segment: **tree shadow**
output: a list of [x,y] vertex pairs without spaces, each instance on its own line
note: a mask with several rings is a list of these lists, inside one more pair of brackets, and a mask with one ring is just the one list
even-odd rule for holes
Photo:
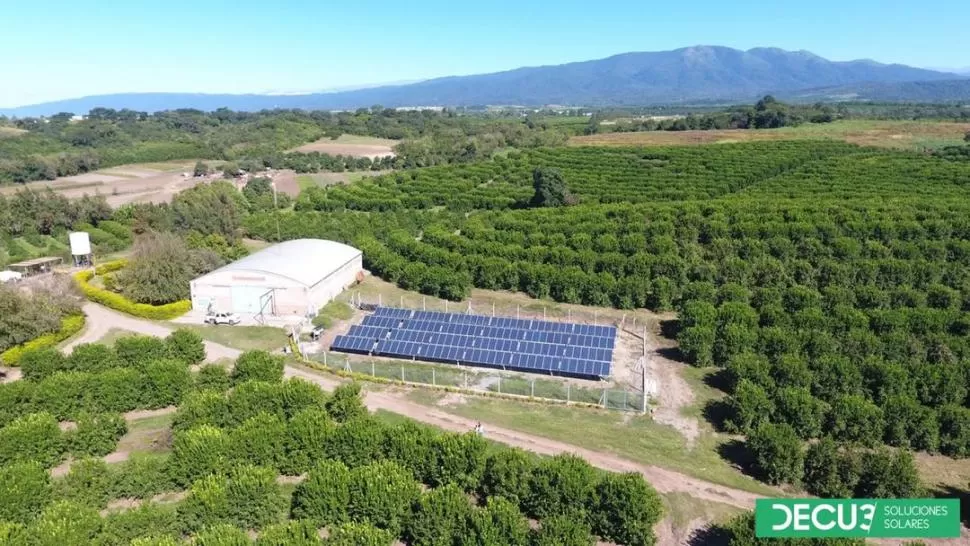
[[656,349],[655,353],[666,359],[681,363],[688,364],[685,357],[678,347],[666,347]]
[[722,368],[706,375],[703,379],[704,383],[708,386],[726,393],[730,393],[730,380],[728,371]]
[[760,481],[763,477],[753,470],[753,462],[744,442],[736,439],[732,439],[718,446],[717,449],[718,453],[722,458],[744,474],[752,478]]
[[730,543],[731,535],[727,530],[717,524],[712,524],[705,527],[695,530],[687,542],[688,546],[726,546]]
[[970,490],[958,488],[948,485],[944,485],[939,487],[931,489],[929,492],[933,497],[940,498],[956,498],[960,500],[961,520],[964,526],[970,527]]
[[725,422],[731,411],[730,408],[725,400],[710,400],[703,406],[702,413],[706,421],[714,427],[717,432],[727,433]]
[[675,340],[681,328],[680,319],[670,319],[660,321],[660,332],[663,337],[673,340]]

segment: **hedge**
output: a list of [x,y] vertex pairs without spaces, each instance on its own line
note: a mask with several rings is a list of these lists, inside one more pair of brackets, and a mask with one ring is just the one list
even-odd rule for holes
[[126,265],[124,259],[99,265],[94,271],[86,270],[74,274],[74,280],[87,299],[114,309],[137,317],[155,320],[169,320],[182,315],[191,310],[191,301],[183,300],[159,306],[133,302],[121,295],[92,285],[90,281],[97,274],[109,273],[122,268]]
[[82,314],[69,316],[62,319],[60,329],[56,332],[43,335],[18,346],[12,347],[0,354],[0,361],[7,365],[14,366],[18,365],[24,353],[29,351],[42,349],[52,347],[78,333],[85,326],[85,316]]

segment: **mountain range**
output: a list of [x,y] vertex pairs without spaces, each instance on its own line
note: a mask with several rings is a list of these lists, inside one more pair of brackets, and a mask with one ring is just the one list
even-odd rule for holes
[[602,59],[550,66],[526,67],[488,74],[446,77],[401,85],[388,85],[335,92],[284,95],[168,93],[126,93],[92,96],[0,110],[0,114],[11,116],[47,115],[59,112],[85,113],[94,107],[127,108],[144,112],[180,108],[215,109],[220,107],[248,111],[272,108],[351,109],[379,104],[389,107],[417,106],[550,105],[616,106],[733,101],[750,101],[765,93],[805,100],[898,100],[929,101],[970,99],[970,80],[959,74],[867,60],[835,62],[806,51],[790,51],[774,48],[756,48],[745,51],[719,46],[695,46],[670,51],[625,53]]

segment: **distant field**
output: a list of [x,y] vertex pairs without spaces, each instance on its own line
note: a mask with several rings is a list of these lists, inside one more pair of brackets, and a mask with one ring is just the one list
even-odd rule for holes
[[320,173],[297,175],[295,180],[301,191],[313,187],[324,187],[339,184],[355,182],[364,178],[384,174],[391,171],[363,171],[361,172],[353,172],[331,173],[324,172]]
[[15,137],[27,132],[26,130],[16,128],[12,127],[0,127],[0,138]]
[[850,120],[826,124],[805,124],[801,126],[767,130],[660,131],[629,133],[614,133],[572,137],[568,144],[574,146],[655,146],[686,145],[770,140],[837,139],[860,145],[913,150],[962,144],[964,135],[970,130],[970,123],[915,121]]
[[359,157],[369,157],[373,158],[394,155],[392,149],[399,141],[370,137],[344,134],[337,139],[324,138],[312,143],[306,144],[295,149],[294,151],[307,153],[312,152]]

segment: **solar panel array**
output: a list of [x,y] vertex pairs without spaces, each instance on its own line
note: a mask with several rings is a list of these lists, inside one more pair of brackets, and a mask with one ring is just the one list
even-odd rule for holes
[[422,311],[378,306],[374,314],[366,317],[361,324],[352,326],[346,335],[337,336],[330,348],[335,351],[516,369],[535,372],[600,377],[610,376],[616,330],[615,326],[605,326],[430,311]]

